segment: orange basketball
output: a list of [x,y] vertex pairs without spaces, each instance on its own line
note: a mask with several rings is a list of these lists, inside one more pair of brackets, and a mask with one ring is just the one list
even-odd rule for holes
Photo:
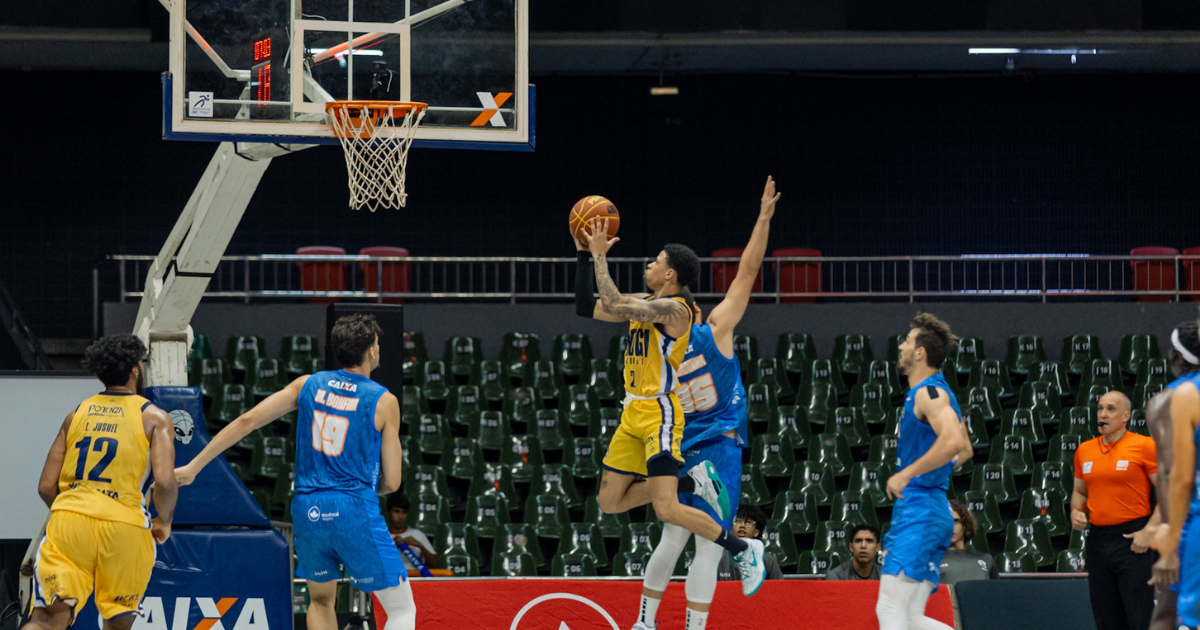
[[608,234],[610,238],[617,234],[620,223],[619,214],[614,204],[605,197],[597,195],[591,195],[581,199],[572,206],[569,218],[569,226],[572,234],[577,241],[583,242],[582,237],[588,228],[588,223],[595,218],[608,218]]

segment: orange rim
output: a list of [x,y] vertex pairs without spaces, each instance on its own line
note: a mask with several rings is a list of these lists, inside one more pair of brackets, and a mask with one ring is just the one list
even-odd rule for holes
[[[387,101],[377,101],[361,100],[359,101],[333,101],[325,103],[325,109],[330,118],[341,119],[346,117],[353,118],[360,118],[367,117],[376,122],[388,117],[398,120],[403,118],[414,112],[423,112],[428,108],[428,104],[421,102]],[[342,135],[335,124],[334,129],[335,135]]]

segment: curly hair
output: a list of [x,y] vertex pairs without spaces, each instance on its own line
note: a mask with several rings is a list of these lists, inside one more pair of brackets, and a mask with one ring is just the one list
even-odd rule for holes
[[693,310],[694,300],[689,286],[697,282],[700,274],[700,260],[694,251],[685,245],[675,243],[671,243],[664,246],[663,250],[666,254],[666,263],[668,267],[676,272],[676,281],[680,286],[689,310]]
[[87,348],[82,365],[90,373],[96,376],[106,387],[123,386],[127,384],[133,368],[147,356],[147,349],[139,338],[131,334],[116,334],[103,337],[97,340]]
[[746,504],[740,506],[734,520],[742,520],[753,521],[758,532],[756,538],[760,539],[767,522],[766,514],[757,506],[750,504]]
[[974,536],[976,532],[976,523],[974,517],[968,510],[966,504],[958,500],[950,500],[949,503],[956,516],[959,518],[963,529],[963,538],[964,542],[969,542]]
[[334,324],[331,334],[331,342],[335,355],[344,367],[354,367],[360,365],[364,362],[366,353],[383,333],[374,316],[370,314],[355,313],[339,318]]
[[957,345],[958,337],[952,333],[949,324],[928,313],[921,313],[914,317],[910,324],[910,329],[916,329],[918,333],[915,342],[915,348],[924,348],[926,352],[926,361],[929,366],[936,369],[940,369],[946,358]]

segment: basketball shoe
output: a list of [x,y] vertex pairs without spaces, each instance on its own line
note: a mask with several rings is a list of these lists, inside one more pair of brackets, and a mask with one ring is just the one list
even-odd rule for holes
[[765,578],[764,545],[760,540],[748,538],[742,538],[748,544],[748,548],[733,558],[741,573],[743,590],[744,595],[748,597],[753,596],[761,587]]
[[710,461],[706,460],[689,469],[688,474],[695,482],[695,488],[694,493],[710,505],[718,514],[723,521],[730,516],[730,498],[714,465]]

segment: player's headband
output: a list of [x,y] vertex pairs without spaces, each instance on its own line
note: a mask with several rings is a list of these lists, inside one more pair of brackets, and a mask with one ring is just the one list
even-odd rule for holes
[[1172,331],[1171,339],[1172,345],[1177,352],[1189,363],[1195,365],[1200,365],[1200,357],[1198,357],[1186,348],[1184,346],[1180,338],[1179,330],[1178,328]]

